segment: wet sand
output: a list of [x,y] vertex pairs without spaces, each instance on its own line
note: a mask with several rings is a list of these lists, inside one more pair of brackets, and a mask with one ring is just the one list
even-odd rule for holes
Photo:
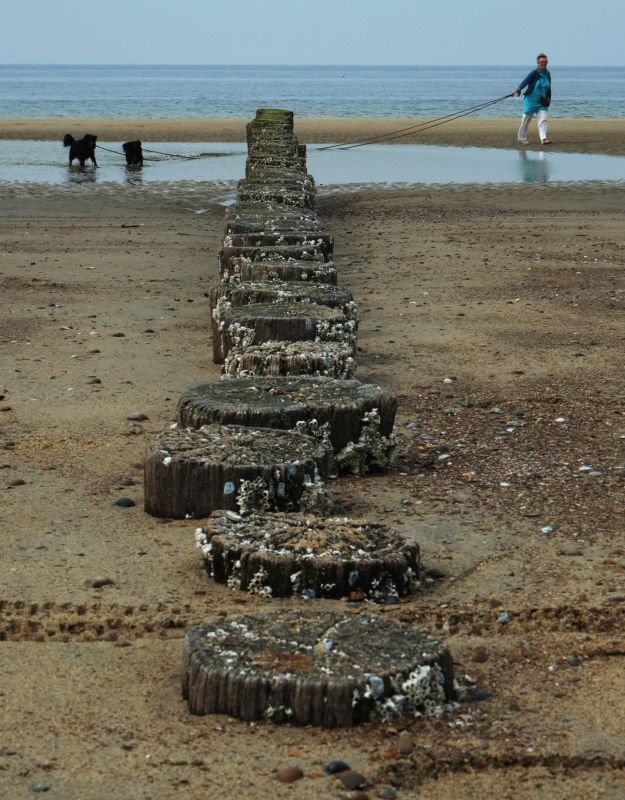
[[[428,578],[420,595],[380,611],[438,634],[453,651],[459,681],[474,687],[478,698],[446,718],[332,731],[246,724],[224,717],[190,717],[180,696],[178,674],[185,628],[198,622],[280,604],[236,593],[208,581],[193,537],[197,522],[156,520],[142,512],[142,459],[149,441],[170,424],[181,391],[219,376],[211,360],[208,290],[215,280],[224,213],[215,186],[118,187],[87,184],[64,188],[8,187],[0,198],[0,396],[0,479],[2,527],[0,618],[0,796],[31,797],[34,786],[64,800],[235,797],[304,800],[351,797],[319,771],[330,759],[343,759],[368,777],[368,798],[390,784],[402,798],[600,798],[625,797],[624,550],[625,431],[623,322],[625,289],[625,236],[622,189],[596,187],[399,190],[369,190],[320,196],[318,211],[334,236],[340,284],[351,287],[361,311],[357,378],[396,388],[400,466],[395,474],[341,479],[331,485],[337,514],[387,521],[420,542]],[[274,771],[297,763],[307,776],[291,786],[276,782]],[[131,509],[113,505],[121,495],[137,502]],[[148,415],[144,423],[128,420],[135,411]],[[98,576],[113,582],[94,589]]]
[[[184,141],[244,141],[246,120],[235,118],[151,119],[62,119],[0,119],[0,139],[60,140],[67,131],[78,137],[88,132],[97,134],[101,140]],[[517,118],[466,118],[452,121],[423,132],[418,131],[401,138],[397,142],[465,146],[478,146],[504,148],[517,147],[517,130],[521,115]],[[581,152],[625,155],[625,119],[582,119],[560,118],[554,113],[550,120],[551,149],[563,152]],[[418,124],[427,120],[404,118],[309,118],[301,117],[296,120],[296,132],[302,142],[348,142],[381,135]],[[530,128],[530,147],[539,147],[537,130],[533,122]]]

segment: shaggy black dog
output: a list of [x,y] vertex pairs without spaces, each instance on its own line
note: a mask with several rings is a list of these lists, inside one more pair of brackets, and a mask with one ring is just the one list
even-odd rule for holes
[[127,142],[122,145],[125,154],[126,160],[128,166],[138,166],[143,164],[143,154],[141,141],[136,140]]
[[70,148],[69,153],[69,164],[71,165],[73,160],[77,159],[83,168],[87,159],[91,160],[93,165],[97,167],[95,152],[97,136],[90,134],[85,134],[82,139],[76,141],[71,134],[65,134],[63,141],[63,145]]

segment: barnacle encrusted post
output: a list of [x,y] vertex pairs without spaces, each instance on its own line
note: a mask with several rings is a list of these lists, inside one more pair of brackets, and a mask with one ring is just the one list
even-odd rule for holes
[[239,181],[236,196],[238,202],[271,202],[310,208],[315,208],[315,192],[314,183],[306,177],[302,179],[291,179],[288,183],[281,180],[271,182],[260,177]]
[[321,442],[297,432],[238,426],[208,425],[195,429],[175,428],[162,433],[149,447],[144,464],[144,507],[146,512],[158,517],[180,518],[205,517],[217,509],[240,509],[242,503],[246,512],[267,508],[287,511],[298,510],[301,497],[318,474],[323,481],[328,475],[331,450]]
[[222,299],[237,307],[255,303],[281,303],[286,302],[308,304],[314,303],[342,310],[346,318],[357,320],[358,316],[352,293],[347,289],[330,284],[314,283],[308,284],[301,281],[241,281],[237,283],[225,282],[213,286],[209,295],[209,301],[211,312],[215,309],[218,303]]
[[324,255],[324,260],[329,260],[333,251],[333,240],[330,234],[321,230],[313,231],[308,231],[299,226],[283,230],[261,230],[242,233],[231,232],[226,234],[223,241],[223,246],[229,248],[233,254],[239,250],[246,250],[250,248],[270,248],[275,246],[286,247],[296,247],[313,248]]
[[275,153],[260,150],[249,156],[246,162],[246,167],[245,178],[252,178],[262,173],[267,168],[279,168],[287,172],[294,172],[306,174],[307,170],[306,157],[289,153]]
[[311,259],[279,258],[275,256],[253,258],[249,256],[237,256],[220,261],[220,272],[222,281],[236,282],[252,280],[273,281],[271,280],[316,282],[337,285],[337,271],[333,262],[323,262]]
[[[330,441],[335,452],[339,453],[351,445],[357,451],[359,464],[366,463],[367,453],[373,453],[375,465],[382,460],[378,449],[379,437],[383,437],[382,449],[392,446],[392,437],[397,401],[394,393],[379,386],[358,381],[306,376],[285,377],[248,377],[217,381],[191,388],[181,396],[177,409],[177,421],[184,427],[195,427],[212,423],[246,425],[293,430],[300,420],[309,423],[316,419],[318,427],[328,423]],[[346,459],[345,468],[350,470],[352,462]]]
[[222,363],[232,347],[240,347],[240,329],[254,330],[253,344],[276,340],[287,341],[311,340],[324,341],[342,341],[354,345],[356,324],[355,320],[348,320],[340,309],[309,303],[288,302],[278,303],[256,303],[238,307],[225,304],[221,300],[212,314],[218,331],[213,340],[213,358],[216,363]]
[[[321,230],[321,224],[318,216],[314,210],[273,204],[257,202],[253,203],[236,203],[226,209],[225,214],[225,233],[244,233],[259,230],[283,230],[292,227],[303,230]],[[305,159],[295,156],[279,156],[269,153],[262,153],[255,155],[248,155],[248,163],[255,163],[260,159],[264,160],[290,158],[299,158],[305,164]]]
[[241,616],[225,621],[200,625],[188,631],[185,640],[181,678],[183,695],[193,714],[227,714],[247,721],[270,720],[277,724],[315,725],[329,728],[351,726],[374,720],[429,716],[438,717],[454,706],[453,661],[447,649],[432,635],[368,613],[355,616],[334,612],[281,610]]
[[399,602],[399,598],[415,591],[419,587],[420,554],[418,544],[383,524],[340,517],[322,517],[308,513],[254,513],[246,516],[216,512],[196,530],[196,541],[204,554],[207,571],[217,582],[229,584],[234,575],[238,580],[238,588],[246,592],[261,570],[264,576],[261,584],[267,596],[280,597],[299,596],[307,599],[349,597],[391,604]]
[[[330,468],[357,473],[392,466],[394,451],[393,427],[397,403],[394,392],[346,378],[353,372],[357,313],[349,292],[338,290],[332,236],[314,212],[316,186],[306,167],[306,149],[294,136],[292,111],[261,108],[246,128],[248,151],[245,179],[238,183],[236,203],[226,211],[226,230],[219,258],[222,283],[211,292],[214,358],[230,377],[185,391],[177,407],[178,433],[158,439],[146,461],[146,507],[157,513],[208,516],[215,507],[229,510],[212,514],[195,533],[209,573],[231,588],[266,597],[323,598],[349,597],[393,604],[419,586],[419,546],[379,523],[319,516],[328,504],[323,481]],[[371,614],[283,610],[200,625],[186,633],[181,687],[193,714],[226,713],[242,719],[337,727],[369,721],[441,715],[454,700],[452,660],[446,649],[430,635]]]
[[381,430],[381,419],[379,409],[375,408],[365,414],[362,419],[362,425],[359,437],[356,442],[351,442],[336,455],[336,462],[338,470],[343,473],[351,473],[357,475],[366,474],[370,469],[383,470],[388,470],[394,467],[396,459],[396,440],[393,432],[386,436]]
[[244,345],[240,347],[231,348],[224,362],[222,373],[227,377],[264,376],[286,376],[305,375],[341,378],[351,378],[355,373],[357,364],[352,354],[354,349],[349,345],[338,342],[274,342],[270,341],[257,345]]
[[341,310],[347,319],[357,321],[357,307],[349,290],[329,284],[306,284],[302,282],[258,281],[235,282],[226,282],[215,285],[210,292],[210,305],[212,320],[212,330],[213,342],[220,338],[220,326],[227,318],[227,310],[231,307],[239,307],[252,304],[300,303],[307,308],[311,303]]
[[229,263],[235,259],[242,258],[247,258],[253,261],[273,259],[283,260],[290,259],[302,260],[323,263],[331,260],[326,254],[326,250],[323,246],[313,243],[300,243],[296,244],[248,245],[232,247],[225,245],[220,249],[218,256],[221,272],[227,271]]

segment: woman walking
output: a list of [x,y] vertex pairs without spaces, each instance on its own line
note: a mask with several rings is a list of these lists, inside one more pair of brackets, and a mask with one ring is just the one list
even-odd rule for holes
[[514,93],[517,97],[525,87],[524,104],[522,120],[518,133],[518,139],[521,144],[528,144],[527,136],[529,123],[534,116],[536,117],[541,144],[546,145],[552,144],[547,132],[547,110],[551,102],[551,76],[547,68],[548,58],[543,52],[537,56],[537,68],[528,73]]

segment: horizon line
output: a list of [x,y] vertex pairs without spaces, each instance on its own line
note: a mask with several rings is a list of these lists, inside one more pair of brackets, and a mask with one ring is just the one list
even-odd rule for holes
[[[465,68],[469,67],[488,68],[525,67],[530,60],[522,64],[462,63],[431,63],[427,64],[401,63],[305,63],[224,63],[202,62],[48,62],[0,62],[0,67],[64,66],[69,67],[216,67],[302,67],[325,68],[403,68],[431,68],[436,67]],[[558,63],[556,68],[578,68],[595,69],[608,67],[613,68],[625,67],[625,64],[605,64],[594,62],[590,64],[576,64]]]

